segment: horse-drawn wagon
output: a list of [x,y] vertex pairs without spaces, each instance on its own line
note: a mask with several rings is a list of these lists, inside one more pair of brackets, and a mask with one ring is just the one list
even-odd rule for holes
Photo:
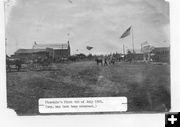
[[31,59],[14,58],[13,58],[9,57],[10,58],[6,58],[6,70],[9,72],[14,71],[18,71],[22,70],[26,71],[30,70],[31,71],[46,70],[49,70],[50,69],[50,65],[52,62],[53,61],[49,58],[39,57]]

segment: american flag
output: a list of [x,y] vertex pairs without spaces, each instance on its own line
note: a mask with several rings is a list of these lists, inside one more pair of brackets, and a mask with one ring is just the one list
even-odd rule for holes
[[121,35],[120,39],[123,38],[124,38],[130,35],[131,30],[131,26]]

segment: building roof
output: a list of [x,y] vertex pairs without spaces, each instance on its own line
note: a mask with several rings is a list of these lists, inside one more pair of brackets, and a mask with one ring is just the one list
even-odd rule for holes
[[14,53],[18,54],[25,53],[33,53],[42,52],[46,52],[46,49],[19,49]]
[[68,49],[68,43],[56,44],[39,44],[35,43],[33,46],[33,49],[44,49],[48,48],[57,49]]
[[157,47],[153,49],[152,52],[156,52],[169,51],[171,49],[168,47]]
[[[134,49],[134,52],[137,54],[138,54],[142,53],[140,49]],[[133,50],[133,49],[129,49],[126,51],[130,51],[132,54]]]

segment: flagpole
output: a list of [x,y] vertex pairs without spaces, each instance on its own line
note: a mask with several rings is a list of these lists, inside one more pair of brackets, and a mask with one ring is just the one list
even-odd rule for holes
[[6,56],[7,54],[7,38],[5,38],[5,46]]
[[133,53],[135,53],[134,50],[134,38],[133,29],[133,25],[132,28],[132,32],[131,30],[132,38],[132,43]]
[[125,55],[125,48],[123,43],[123,55]]

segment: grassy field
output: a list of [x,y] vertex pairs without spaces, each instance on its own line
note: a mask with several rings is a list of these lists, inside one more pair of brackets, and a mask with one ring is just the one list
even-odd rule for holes
[[20,115],[31,115],[38,114],[38,99],[41,98],[76,97],[105,97],[126,96],[128,99],[128,112],[162,112],[166,111],[170,109],[170,69],[169,65],[159,65],[140,63],[116,63],[115,65],[105,66],[97,66],[95,62],[91,61],[91,62],[79,62],[67,64],[59,64],[53,65],[53,70],[49,71],[38,71],[16,72],[7,73],[7,95],[8,107],[13,109]]

